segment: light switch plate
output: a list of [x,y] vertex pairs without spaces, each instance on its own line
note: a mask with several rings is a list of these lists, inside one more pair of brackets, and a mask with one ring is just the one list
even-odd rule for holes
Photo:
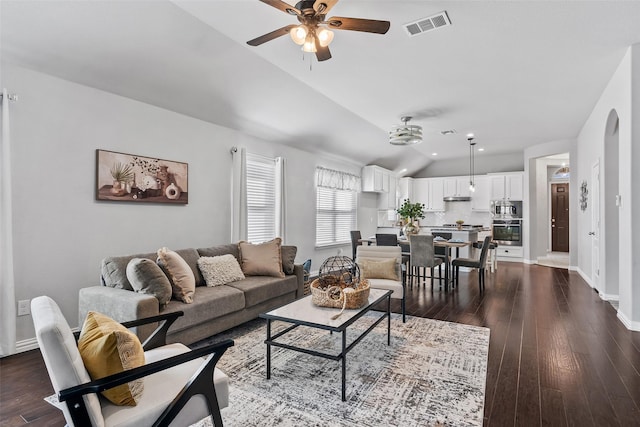
[[29,315],[30,313],[30,300],[21,300],[19,301],[18,302],[18,310],[17,314],[18,316],[22,316]]

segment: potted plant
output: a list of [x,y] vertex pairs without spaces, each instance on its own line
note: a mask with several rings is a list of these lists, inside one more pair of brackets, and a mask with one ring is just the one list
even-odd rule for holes
[[134,173],[131,165],[118,162],[111,167],[110,172],[113,179],[113,184],[111,189],[111,193],[117,196],[122,196],[127,192],[126,187],[127,183],[133,181]]
[[460,219],[455,221],[457,225],[457,229],[460,230],[462,230],[462,225],[463,225],[465,221]]
[[419,227],[416,220],[425,218],[424,213],[424,209],[425,207],[423,203],[411,203],[410,199],[405,199],[402,205],[396,210],[399,215],[403,218],[406,223],[403,229],[405,235],[417,234],[419,231]]

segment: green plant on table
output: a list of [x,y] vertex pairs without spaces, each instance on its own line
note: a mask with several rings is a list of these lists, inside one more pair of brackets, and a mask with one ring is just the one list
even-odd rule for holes
[[422,203],[413,203],[408,199],[404,199],[404,201],[400,208],[396,210],[399,215],[406,220],[411,221],[418,219],[425,219],[424,212],[425,205]]

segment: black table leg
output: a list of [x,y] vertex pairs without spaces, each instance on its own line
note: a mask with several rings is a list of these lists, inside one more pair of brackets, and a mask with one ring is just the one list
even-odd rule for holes
[[342,333],[342,389],[342,401],[346,401],[346,328]]
[[267,373],[267,379],[270,379],[271,373],[271,346],[269,342],[271,341],[271,319],[267,319],[267,358],[266,356],[267,362],[267,367],[266,365]]
[[387,298],[387,312],[388,340],[388,347],[390,344],[390,329],[391,325],[390,312],[391,314],[390,307],[390,302],[391,296],[390,294]]

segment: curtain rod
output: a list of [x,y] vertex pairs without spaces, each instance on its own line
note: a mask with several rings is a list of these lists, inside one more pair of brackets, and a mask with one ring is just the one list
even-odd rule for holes
[[[18,95],[16,94],[8,93],[7,96],[10,101],[18,101]],[[3,98],[3,94],[1,92],[0,94],[0,98]]]

